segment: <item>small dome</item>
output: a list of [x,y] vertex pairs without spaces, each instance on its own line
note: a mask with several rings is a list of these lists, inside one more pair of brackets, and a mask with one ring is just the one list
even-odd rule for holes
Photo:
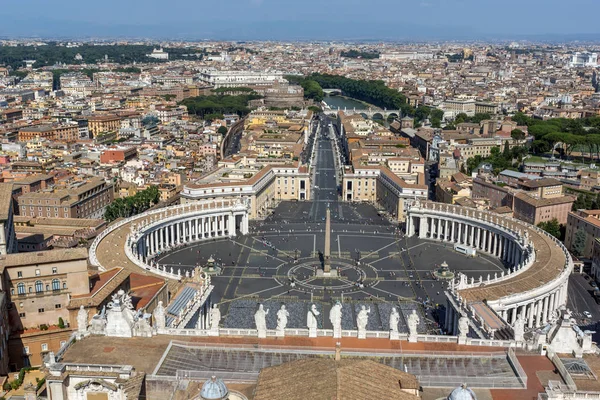
[[466,384],[464,384],[459,387],[453,390],[447,399],[450,400],[477,400],[477,398],[474,392],[469,388],[468,388]]
[[200,392],[200,399],[205,400],[226,400],[228,396],[228,390],[226,386],[223,381],[219,378],[212,376],[210,380],[208,380],[204,383]]

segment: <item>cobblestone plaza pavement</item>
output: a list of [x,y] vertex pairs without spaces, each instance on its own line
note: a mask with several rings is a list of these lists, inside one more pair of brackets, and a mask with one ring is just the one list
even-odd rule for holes
[[[439,309],[443,313],[445,302],[444,290],[447,284],[433,279],[432,271],[445,261],[452,271],[458,271],[476,279],[504,271],[504,267],[499,260],[483,255],[471,258],[455,252],[448,244],[414,238],[406,238],[396,225],[392,225],[370,205],[319,201],[282,202],[266,220],[251,223],[251,234],[185,246],[158,257],[157,262],[184,271],[198,265],[205,266],[211,255],[222,268],[220,275],[214,276],[212,282],[215,287],[213,301],[218,302],[225,317],[225,326],[251,328],[256,302],[266,302],[265,308],[271,308],[273,319],[280,304],[286,304],[291,314],[290,326],[303,327],[307,308],[311,301],[317,303],[325,312],[321,313],[323,328],[331,328],[327,316],[330,305],[336,300],[342,301],[347,309],[345,320],[351,330],[355,321],[355,308],[362,304],[373,304],[369,329],[385,329],[392,305],[396,306],[402,315],[416,308],[424,317],[422,331],[434,332],[436,328],[434,311],[436,303],[442,305]],[[316,270],[320,268],[325,239],[324,216],[328,205],[332,216],[331,249],[331,266],[338,269],[339,276],[330,278],[316,277]]]

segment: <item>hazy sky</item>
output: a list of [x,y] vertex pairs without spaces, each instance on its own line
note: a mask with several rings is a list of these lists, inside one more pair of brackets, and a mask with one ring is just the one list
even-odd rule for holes
[[463,38],[518,37],[524,35],[548,35],[597,34],[600,40],[600,25],[596,21],[600,12],[600,0],[397,0],[216,0],[212,1],[200,0],[0,0],[0,36],[50,36],[137,36],[202,38],[251,39],[350,39]]

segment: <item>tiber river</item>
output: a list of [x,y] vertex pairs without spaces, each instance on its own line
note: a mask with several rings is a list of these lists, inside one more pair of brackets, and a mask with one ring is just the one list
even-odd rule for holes
[[353,108],[360,109],[365,109],[369,107],[366,104],[354,99],[335,95],[333,96],[326,95],[323,101],[333,110],[337,110],[338,107],[343,110],[344,108],[353,109]]

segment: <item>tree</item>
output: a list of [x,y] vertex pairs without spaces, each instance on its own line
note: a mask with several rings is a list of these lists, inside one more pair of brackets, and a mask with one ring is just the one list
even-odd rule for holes
[[505,141],[504,145],[503,154],[503,158],[505,159],[509,159],[511,155],[510,149],[508,141]]
[[455,116],[454,123],[456,125],[457,125],[461,123],[468,122],[469,118],[466,113],[459,113]]
[[587,238],[585,232],[580,227],[576,232],[572,246],[573,253],[578,257],[580,257],[584,255],[586,244],[586,240]]
[[550,221],[538,223],[538,227],[543,230],[555,237],[559,239],[561,239],[561,227],[557,219],[555,218],[554,218]]
[[525,134],[522,130],[518,129],[513,129],[511,132],[511,137],[515,140],[520,141],[524,139],[525,138]]
[[515,122],[520,126],[525,126],[529,125],[530,118],[523,113],[521,112],[517,112],[511,119]]
[[217,133],[222,134],[220,135],[225,135],[227,132],[228,131],[226,127],[224,126],[220,126],[217,131]]

